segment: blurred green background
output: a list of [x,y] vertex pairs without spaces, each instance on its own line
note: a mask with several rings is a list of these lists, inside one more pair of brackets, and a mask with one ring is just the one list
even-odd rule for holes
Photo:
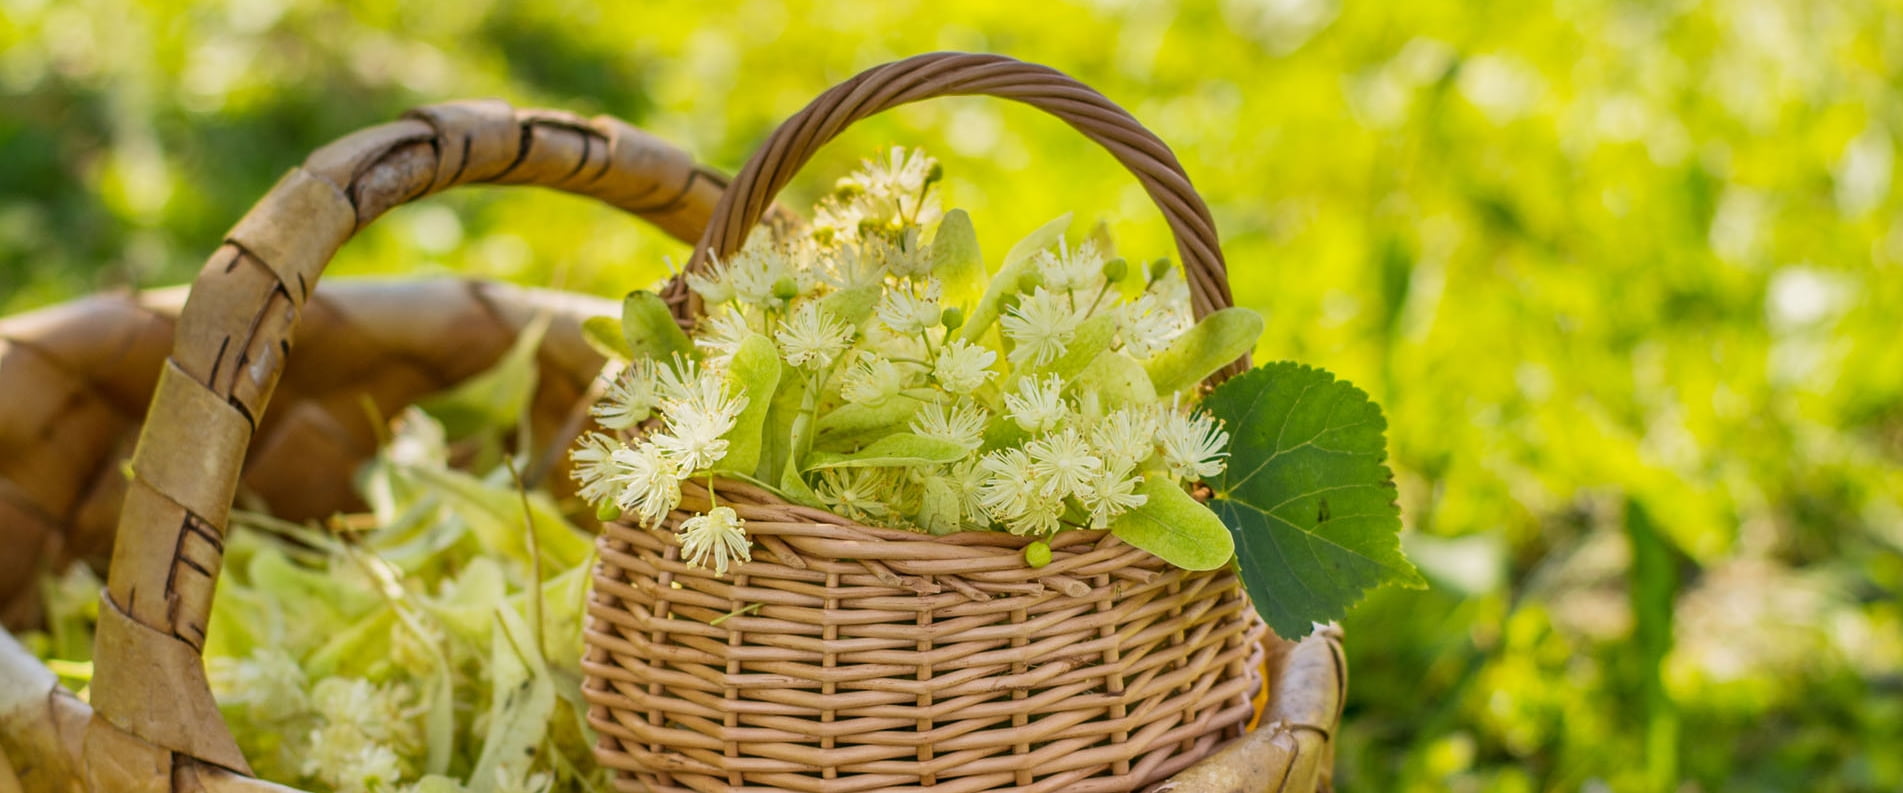
[[[1893,165],[1903,118],[1903,14],[1882,0],[1788,0],[1337,3],[1333,0],[808,3],[326,2],[319,0],[0,0],[0,313],[18,312],[98,290],[185,282],[245,208],[313,147],[421,103],[474,95],[623,117],[733,171],[776,122],[832,83],[888,59],[934,49],[990,50],[1057,66],[1121,101],[1177,150],[1220,222],[1238,299],[1270,318],[1258,356],[1319,363],[1365,387],[1386,406],[1411,551],[1435,585],[1429,592],[1380,592],[1347,621],[1353,685],[1337,761],[1340,786],[1357,790],[1873,791],[1903,788],[1903,276]],[[1165,230],[1135,183],[1061,124],[1009,103],[962,98],[909,108],[859,126],[809,167],[788,198],[801,204],[878,146],[924,145],[947,165],[951,203],[971,209],[990,252],[1064,210],[1111,221],[1126,254],[1173,255]],[[687,248],[601,207],[552,193],[477,188],[397,210],[343,251],[335,274],[458,272],[613,294],[654,282]]]

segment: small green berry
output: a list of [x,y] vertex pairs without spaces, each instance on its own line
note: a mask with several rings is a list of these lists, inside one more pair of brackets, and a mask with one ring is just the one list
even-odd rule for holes
[[1035,541],[1025,547],[1024,556],[1026,563],[1033,568],[1043,568],[1052,562],[1052,552],[1050,546],[1042,541]]
[[1106,261],[1103,266],[1102,272],[1107,281],[1114,283],[1120,282],[1128,273],[1128,265],[1125,259],[1118,257]]
[[1149,280],[1152,282],[1162,279],[1170,270],[1172,263],[1168,258],[1160,258],[1150,263],[1149,268]]
[[942,164],[934,162],[929,170],[925,180],[925,184],[930,185],[938,182],[942,180],[944,175],[944,170]]
[[940,321],[947,331],[954,331],[961,327],[965,319],[963,311],[959,307],[953,306],[944,309],[941,314]]
[[619,507],[613,500],[608,500],[597,506],[596,516],[598,520],[604,521],[612,521],[620,518],[622,511]]
[[781,300],[791,300],[799,294],[798,283],[791,277],[782,277],[773,283],[772,292],[774,297]]

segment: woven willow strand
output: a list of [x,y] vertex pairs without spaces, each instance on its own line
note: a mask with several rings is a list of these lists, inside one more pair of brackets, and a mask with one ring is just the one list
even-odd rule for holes
[[[718,480],[684,486],[684,500],[657,531],[610,523],[600,539],[584,666],[601,762],[619,770],[622,790],[847,793],[906,790],[1124,793],[1178,772],[1238,734],[1251,714],[1263,633],[1234,571],[1182,571],[1103,532],[1064,532],[1052,539],[1053,563],[1032,570],[1021,553],[1030,539],[986,531],[938,537],[866,526],[822,510],[792,505],[754,486]],[[692,272],[737,251],[776,195],[819,148],[857,120],[900,104],[953,94],[983,94],[1021,101],[1058,116],[1109,151],[1143,183],[1175,233],[1198,317],[1232,305],[1211,216],[1169,148],[1108,99],[1054,70],[992,55],[938,53],[873,68],[827,91],[776,129],[724,193],[687,269]],[[763,551],[724,579],[682,562],[676,530],[715,502],[736,510]],[[677,318],[691,326],[704,307],[678,277],[668,291]]]

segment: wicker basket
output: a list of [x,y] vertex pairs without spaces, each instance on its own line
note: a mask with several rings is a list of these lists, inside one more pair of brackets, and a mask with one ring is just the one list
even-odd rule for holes
[[[580,343],[573,322],[607,306],[541,292],[455,281],[314,287],[321,269],[344,240],[393,206],[464,183],[533,184],[595,197],[634,213],[685,239],[700,235],[725,182],[677,151],[616,120],[514,110],[499,102],[468,102],[422,108],[403,121],[363,130],[320,150],[292,172],[232,230],[180,305],[178,291],[94,298],[0,322],[0,544],[0,614],[28,614],[32,575],[66,558],[87,558],[108,576],[96,648],[91,707],[68,694],[8,635],[0,635],[0,791],[250,791],[288,790],[252,778],[211,697],[200,655],[230,505],[241,493],[292,517],[354,508],[347,475],[373,444],[362,401],[368,395],[383,414],[486,367],[533,314],[552,313],[558,319],[542,347],[543,385],[536,402],[538,437],[578,428],[598,359]],[[1273,692],[1264,727],[1167,783],[1182,791],[1314,790],[1325,775],[1344,679],[1337,636],[1330,631],[1297,645],[1271,641],[1267,652]],[[275,391],[281,409],[263,411]]]
[[[712,495],[695,483],[684,487],[682,504],[656,529],[614,522],[602,534],[583,665],[600,760],[618,770],[625,790],[843,793],[906,790],[1122,793],[1162,780],[1240,734],[1252,716],[1266,628],[1252,609],[1234,569],[1187,573],[1102,531],[1067,531],[1050,540],[1054,561],[1039,570],[1025,565],[1021,549],[1033,539],[988,531],[937,537],[867,526],[819,509],[790,504],[758,487],[717,478]],[[687,270],[736,252],[781,189],[816,150],[853,122],[897,105],[945,95],[982,94],[1021,101],[1057,116],[1111,152],[1148,190],[1176,234],[1198,318],[1232,303],[1210,214],[1167,146],[1102,95],[1051,69],[992,55],[943,53],[920,56],[869,70],[825,93],[776,129],[725,192]],[[762,551],[727,579],[684,563],[675,530],[713,502],[737,510]],[[668,295],[683,325],[696,321],[700,301],[676,278]]]

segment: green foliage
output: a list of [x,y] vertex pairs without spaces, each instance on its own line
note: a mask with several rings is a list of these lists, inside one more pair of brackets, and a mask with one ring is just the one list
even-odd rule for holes
[[1144,365],[1150,381],[1159,393],[1165,394],[1193,387],[1218,370],[1249,352],[1261,336],[1264,322],[1260,314],[1248,309],[1228,308],[1209,314]]
[[624,299],[621,317],[623,342],[635,359],[645,358],[660,361],[673,361],[677,358],[696,358],[698,352],[677,323],[667,304],[656,294],[650,291],[639,290],[629,293]]
[[[465,95],[624,117],[731,173],[776,123],[834,82],[886,59],[936,49],[988,49],[1060,67],[1127,107],[1172,147],[1214,212],[1238,303],[1268,318],[1258,357],[1322,362],[1383,405],[1409,551],[1432,590],[1377,590],[1345,620],[1352,680],[1338,758],[1339,788],[1407,791],[1650,790],[1645,687],[1625,505],[1641,504],[1677,571],[1672,603],[1671,644],[1655,667],[1680,719],[1677,789],[1890,791],[1903,785],[1903,706],[1893,694],[1903,647],[1903,346],[1894,342],[1903,300],[1895,159],[1903,53],[1891,5],[1877,0],[1509,3],[1173,2],[750,3],[739,6],[668,0],[633,11],[581,0],[526,4],[241,2],[214,11],[169,1],[72,0],[12,4],[0,20],[0,310],[10,313],[113,287],[186,283],[248,206],[316,146],[420,104]],[[945,163],[947,202],[988,220],[977,234],[985,250],[1004,250],[1046,217],[1108,218],[1128,256],[1169,250],[1166,233],[1137,184],[1069,127],[1013,103],[965,97],[916,105],[857,124],[792,182],[785,200],[804,206],[865,152],[890,144],[927,145]],[[343,249],[333,273],[459,273],[617,296],[655,283],[688,249],[609,208],[539,190],[462,189],[389,213]]]
[[1386,459],[1384,418],[1364,392],[1320,369],[1280,361],[1226,380],[1206,398],[1204,405],[1231,433],[1230,456],[1226,470],[1211,484],[1216,493],[1210,504],[1234,536],[1242,574],[1256,608],[1280,636],[1306,636],[1313,624],[1340,619],[1367,591],[1388,583],[1420,589],[1426,585],[1399,547],[1400,516]]

